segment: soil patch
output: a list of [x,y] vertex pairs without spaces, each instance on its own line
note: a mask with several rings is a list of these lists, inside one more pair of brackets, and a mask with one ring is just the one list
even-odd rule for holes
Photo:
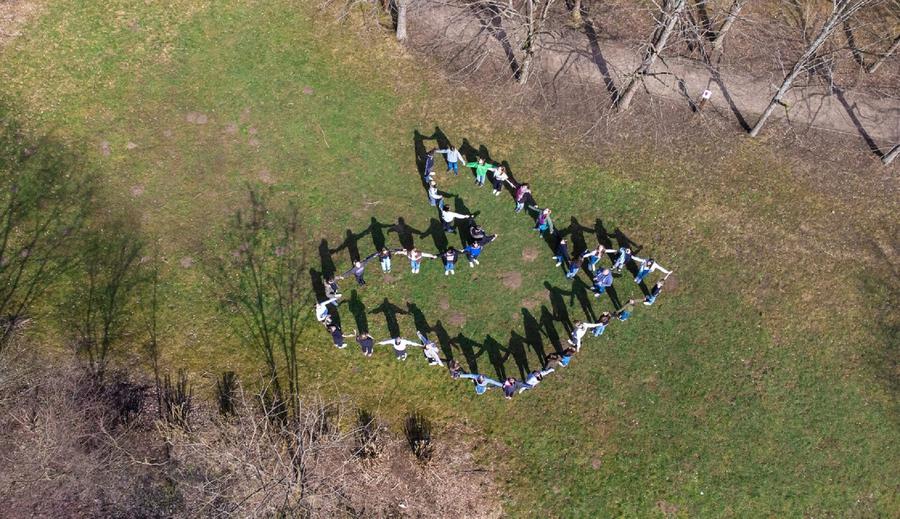
[[516,290],[521,287],[522,283],[522,276],[521,272],[517,271],[511,271],[513,272],[508,272],[502,275],[502,282],[504,286],[511,289]]
[[194,262],[193,258],[189,256],[184,256],[179,262],[180,266],[184,268],[190,268],[193,266]]
[[448,298],[444,297],[439,301],[439,308],[446,311],[450,309],[450,303]]
[[202,113],[198,112],[192,112],[187,113],[185,117],[186,121],[193,124],[203,125],[208,122],[208,116]]
[[450,315],[448,322],[454,326],[459,327],[463,326],[466,322],[466,317],[463,313],[459,312],[455,312]]
[[136,185],[131,188],[130,192],[131,192],[132,196],[136,197],[141,196],[144,192],[144,186],[142,185]]
[[268,185],[271,185],[275,183],[275,179],[267,168],[263,168],[259,173],[258,177],[261,182]]
[[534,247],[527,247],[522,250],[522,259],[527,262],[533,262],[539,255],[539,250]]

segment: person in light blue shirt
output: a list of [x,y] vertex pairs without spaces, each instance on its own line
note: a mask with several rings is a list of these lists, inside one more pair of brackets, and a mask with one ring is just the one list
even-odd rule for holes
[[461,153],[451,144],[447,149],[436,150],[436,152],[445,155],[447,163],[447,172],[452,171],[457,177],[459,173],[459,162],[464,161]]
[[594,336],[598,336],[602,335],[607,327],[611,321],[612,315],[608,312],[604,312],[600,317],[598,321],[599,326],[594,328],[592,332]]
[[594,296],[598,297],[606,291],[606,288],[612,286],[613,282],[613,277],[609,269],[605,268],[598,273],[597,273],[593,279],[593,284]]
[[612,268],[614,272],[620,272],[622,268],[624,268],[625,264],[632,259],[632,252],[630,248],[620,247],[618,250],[618,254],[616,258]]
[[481,395],[487,392],[488,389],[492,386],[502,388],[504,384],[480,374],[473,374],[465,373],[459,375],[459,378],[464,379],[470,379],[474,381],[476,394]]

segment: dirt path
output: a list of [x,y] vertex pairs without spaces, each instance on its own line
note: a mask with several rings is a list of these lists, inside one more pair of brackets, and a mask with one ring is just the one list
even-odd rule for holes
[[[746,129],[753,125],[777,88],[781,77],[754,77],[723,69],[718,75],[702,63],[678,57],[667,57],[663,59],[659,60],[645,82],[645,89],[652,96],[688,103],[688,98],[698,101],[702,92],[708,89],[713,94],[704,110],[712,108],[733,118]],[[822,86],[794,89],[787,95],[787,109],[776,110],[774,117],[788,119],[792,124],[843,133],[864,139],[870,148],[886,149],[900,141],[900,105],[894,100],[870,96],[855,92],[836,92],[830,96]],[[561,81],[593,82],[597,84],[597,96],[613,96],[616,88],[623,84],[623,78],[637,67],[640,56],[639,51],[614,41],[591,38],[584,32],[572,32],[548,43],[542,52],[540,65],[543,71]],[[500,60],[504,59],[504,50],[497,38],[485,37],[479,21],[470,16],[466,23],[460,23],[459,11],[445,5],[428,3],[427,8],[417,9],[411,20],[411,32],[420,31],[440,37],[442,42],[459,42],[460,48],[480,35],[485,46]]]
[[13,39],[21,34],[21,30],[26,22],[36,15],[38,8],[38,4],[36,1],[24,0],[0,0],[0,48],[9,43]]

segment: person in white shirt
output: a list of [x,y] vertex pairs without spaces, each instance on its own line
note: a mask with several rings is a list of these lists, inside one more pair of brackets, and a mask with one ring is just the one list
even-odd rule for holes
[[585,323],[581,321],[575,321],[575,326],[571,334],[571,339],[568,340],[568,343],[576,347],[576,352],[580,351],[582,338],[586,335],[589,330],[603,326],[601,323]]
[[632,256],[632,259],[639,264],[639,270],[634,280],[637,283],[641,283],[647,275],[656,270],[664,273],[668,277],[671,273],[671,271],[664,268],[656,263],[654,259],[652,258],[643,259],[636,256]]
[[340,299],[341,295],[337,294],[336,296],[321,302],[317,303],[315,306],[315,312],[317,320],[321,323],[327,325],[331,323],[331,317],[328,309],[328,305],[336,302]]
[[459,219],[465,219],[472,218],[474,215],[454,212],[447,209],[440,209],[440,216],[443,223],[443,231],[449,233],[455,233],[456,231],[453,225],[454,220]]
[[509,179],[507,172],[503,166],[498,166],[493,172],[492,176],[493,192],[494,196],[498,196],[501,192],[503,183],[505,182],[510,184],[510,186],[513,186]]
[[460,152],[452,144],[446,149],[435,150],[438,153],[446,155],[447,167],[447,171],[453,171],[454,175],[458,176],[459,172],[459,162],[464,161],[464,160]]
[[406,349],[410,346],[420,346],[418,343],[404,339],[399,337],[395,337],[387,340],[378,342],[377,345],[391,345],[393,348],[398,361],[404,361],[407,357]]

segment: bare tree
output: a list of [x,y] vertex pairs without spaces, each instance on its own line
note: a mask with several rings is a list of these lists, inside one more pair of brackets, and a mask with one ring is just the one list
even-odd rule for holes
[[720,50],[724,42],[726,35],[738,17],[743,7],[747,4],[749,0],[733,0],[725,17],[712,42],[712,47],[714,51]]
[[882,160],[883,165],[890,165],[893,161],[900,153],[900,145],[895,145],[890,151],[883,155]]
[[538,37],[542,33],[549,14],[550,9],[555,0],[524,0],[524,19],[522,24],[525,31],[525,36],[521,47],[523,53],[522,64],[517,79],[518,84],[524,84],[528,81],[538,45]]
[[85,355],[90,369],[101,380],[107,367],[111,350],[124,340],[142,286],[148,279],[141,264],[144,243],[135,230],[137,226],[133,222],[121,218],[97,224],[97,229],[91,230],[84,242],[78,269],[75,270],[69,295],[62,308],[63,322],[74,332],[76,351]]
[[660,12],[659,17],[656,21],[657,26],[640,64],[621,91],[620,95],[616,102],[617,107],[620,112],[628,109],[638,86],[649,72],[659,56],[660,52],[664,49],[685,6],[685,0],[665,0]]
[[306,258],[304,245],[308,238],[301,228],[299,208],[290,203],[283,207],[271,207],[267,197],[250,188],[249,193],[249,207],[236,213],[225,234],[227,256],[216,258],[212,275],[224,308],[229,315],[237,316],[236,328],[245,341],[261,354],[267,369],[269,395],[274,409],[279,409],[284,413],[299,412],[299,375],[297,359],[297,350],[301,334],[307,322],[313,298],[305,277]]
[[13,121],[5,116],[5,110],[0,106],[0,352],[3,349],[27,310],[52,282],[73,265],[72,247],[77,240],[92,197],[92,178],[82,170],[78,160],[62,146],[47,138],[30,141]]
[[396,39],[401,42],[405,42],[408,38],[407,31],[407,18],[409,5],[412,0],[389,0],[391,4],[391,8],[395,13],[395,31]]
[[876,72],[881,65],[895,53],[900,46],[900,35],[897,35],[893,41],[893,42],[886,52],[884,53],[875,61],[866,68],[866,72],[870,74]]
[[755,125],[750,131],[750,136],[756,137],[778,105],[784,105],[783,98],[791,88],[795,80],[802,72],[810,69],[815,63],[819,49],[841,24],[863,8],[870,4],[874,0],[832,0],[830,13],[816,36],[812,40],[784,78],[779,88],[773,96]]

